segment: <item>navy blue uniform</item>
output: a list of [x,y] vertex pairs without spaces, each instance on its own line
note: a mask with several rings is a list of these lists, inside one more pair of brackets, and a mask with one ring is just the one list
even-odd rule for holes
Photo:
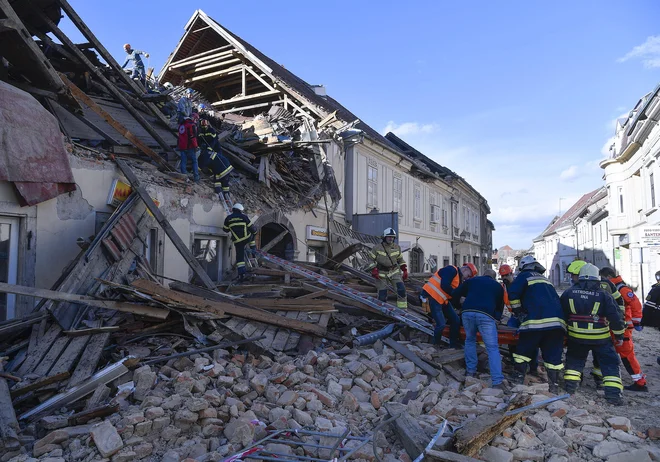
[[234,169],[229,161],[222,153],[221,147],[217,137],[217,132],[213,127],[207,126],[201,126],[198,135],[199,145],[201,149],[200,157],[198,161],[200,169],[214,175],[214,189],[217,194],[229,192],[229,173]]
[[610,331],[618,338],[622,339],[625,331],[625,324],[621,316],[620,311],[612,295],[602,289],[600,281],[594,280],[581,280],[564,292],[561,297],[561,303],[564,316],[568,326],[568,345],[566,357],[566,369],[565,374],[566,392],[574,393],[582,379],[582,373],[589,351],[593,352],[594,358],[598,357],[603,377],[603,383],[606,399],[619,399],[620,393],[623,388],[619,368],[619,358],[612,343]]
[[241,279],[246,272],[245,263],[245,246],[249,244],[252,249],[256,249],[256,244],[255,240],[256,230],[254,226],[246,215],[239,212],[235,211],[226,217],[223,227],[223,231],[231,233],[231,239],[234,244],[236,251],[236,263],[239,276]]

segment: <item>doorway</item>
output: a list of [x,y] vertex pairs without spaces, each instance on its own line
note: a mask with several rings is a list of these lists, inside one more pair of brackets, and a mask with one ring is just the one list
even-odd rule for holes
[[[294,261],[294,256],[295,246],[290,232],[288,232],[267,252],[271,254],[290,261]],[[262,248],[281,235],[281,234],[288,229],[278,223],[270,222],[260,228],[259,232],[260,238],[259,248]]]
[[[18,218],[4,217],[0,217],[0,282],[12,284],[17,284],[19,220]],[[16,316],[16,294],[0,293],[0,320],[14,319]]]
[[413,247],[410,251],[410,268],[412,274],[418,274],[424,272],[424,254],[420,247]]

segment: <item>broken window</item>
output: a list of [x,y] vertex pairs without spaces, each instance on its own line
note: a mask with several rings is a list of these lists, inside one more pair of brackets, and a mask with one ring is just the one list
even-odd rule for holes
[[401,217],[402,207],[402,178],[397,176],[393,177],[393,212],[397,212]]
[[417,184],[414,189],[414,218],[418,220],[421,220],[422,216],[421,211],[421,187]]
[[212,281],[216,282],[221,280],[222,268],[222,260],[218,253],[222,251],[221,238],[213,236],[195,236],[193,248],[193,255],[208,275]]
[[378,178],[378,172],[377,167],[372,165],[368,165],[367,170],[367,206],[374,208],[378,206],[377,196]]

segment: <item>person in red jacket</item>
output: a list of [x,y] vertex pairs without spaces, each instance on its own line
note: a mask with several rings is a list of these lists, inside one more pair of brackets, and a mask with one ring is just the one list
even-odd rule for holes
[[624,340],[621,346],[616,347],[616,351],[620,356],[624,365],[634,382],[632,385],[624,387],[627,391],[648,391],[647,383],[638,361],[635,355],[632,334],[633,330],[640,331],[643,329],[641,325],[642,313],[642,305],[638,298],[626,283],[622,279],[622,277],[617,275],[615,270],[610,267],[603,267],[599,273],[601,277],[604,277],[614,284],[624,300],[625,308],[625,316],[626,330],[624,336]]
[[187,163],[189,157],[192,161],[194,181],[198,182],[200,177],[199,174],[196,152],[198,148],[197,133],[197,128],[191,117],[186,117],[183,122],[179,125],[178,136],[178,147],[181,157],[180,172],[187,175]]

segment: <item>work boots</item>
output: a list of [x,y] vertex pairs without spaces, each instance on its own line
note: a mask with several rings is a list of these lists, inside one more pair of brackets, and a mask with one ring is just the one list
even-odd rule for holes
[[602,375],[599,375],[592,372],[591,374],[594,381],[597,390],[602,390],[603,388],[603,379]]
[[623,388],[628,391],[641,392],[649,392],[648,388],[646,384],[642,385],[637,384],[636,382],[631,385],[627,386]]
[[548,382],[549,386],[549,392],[555,394],[555,395],[559,393],[559,388],[560,372],[559,370],[547,369]]
[[606,400],[608,404],[615,406],[623,406],[624,402],[622,398],[620,392],[615,395],[613,394],[608,396],[608,394],[606,394]]
[[515,385],[524,385],[525,376],[527,372],[528,364],[526,363],[516,363],[514,366],[514,370],[511,376],[511,383]]
[[579,382],[575,381],[570,381],[566,380],[564,384],[564,388],[566,392],[567,393],[572,395],[576,392],[579,384]]

